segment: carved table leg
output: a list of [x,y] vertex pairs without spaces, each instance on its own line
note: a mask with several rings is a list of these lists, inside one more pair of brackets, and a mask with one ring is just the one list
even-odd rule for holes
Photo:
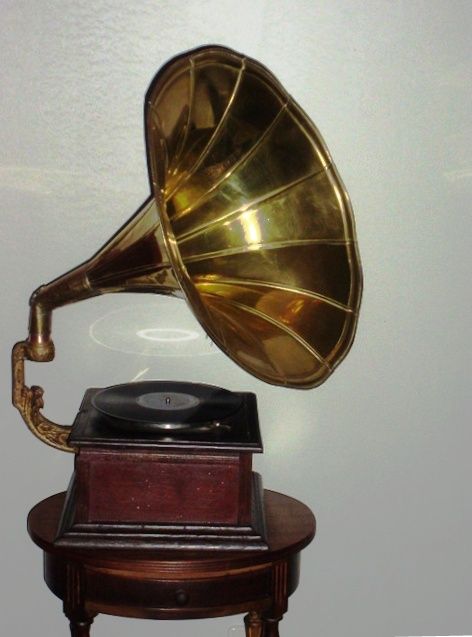
[[279,633],[278,626],[280,621],[282,617],[277,618],[273,618],[263,617],[263,633],[264,637],[279,637]]
[[71,637],[90,637],[90,629],[95,615],[89,615],[85,608],[85,578],[83,568],[76,564],[71,562],[66,564],[66,571],[65,569],[66,580],[65,593],[63,601],[63,609],[70,622]]
[[70,623],[71,637],[90,637],[90,627],[93,622],[92,618],[85,620],[71,620]]
[[262,616],[263,629],[262,633],[264,637],[279,637],[279,632],[278,625],[282,618],[288,607],[289,571],[289,565],[288,561],[284,560],[275,564],[272,571],[272,608]]
[[246,632],[246,637],[262,637],[262,621],[261,617],[258,613],[254,611],[250,611],[248,615],[245,616],[244,620]]

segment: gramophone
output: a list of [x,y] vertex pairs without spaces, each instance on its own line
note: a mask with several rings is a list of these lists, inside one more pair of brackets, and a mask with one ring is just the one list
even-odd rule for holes
[[29,337],[13,348],[13,401],[33,434],[52,447],[76,453],[74,472],[55,541],[66,546],[175,548],[233,550],[263,550],[266,545],[261,479],[252,471],[252,454],[262,451],[255,395],[205,385],[166,380],[146,381],[87,391],[72,428],[55,424],[43,416],[43,389],[25,385],[24,360],[44,362],[54,359],[50,317],[54,308],[109,292],[151,292],[185,298],[209,337],[236,363],[258,379],[282,387],[308,389],[323,383],[347,353],[354,337],[361,292],[361,273],[350,200],[317,128],[271,73],[257,61],[220,46],[206,46],[172,58],[158,73],[145,96],[146,145],[152,195],[127,222],[92,258],[35,291],[30,300]]

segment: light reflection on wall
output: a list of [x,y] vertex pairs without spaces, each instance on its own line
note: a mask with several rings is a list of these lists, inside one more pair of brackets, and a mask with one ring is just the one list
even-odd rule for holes
[[185,341],[190,341],[198,339],[200,335],[197,331],[191,330],[171,328],[148,328],[139,330],[135,333],[138,337],[160,343],[179,343]]
[[222,352],[213,344],[190,311],[182,311],[183,300],[160,296],[149,303],[128,303],[122,307],[109,312],[97,319],[89,328],[90,338],[99,345],[112,350],[131,354],[158,357],[189,357],[215,355]]

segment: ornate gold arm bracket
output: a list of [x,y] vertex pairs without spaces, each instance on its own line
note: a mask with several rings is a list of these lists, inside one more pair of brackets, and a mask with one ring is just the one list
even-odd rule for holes
[[67,442],[71,427],[59,425],[47,419],[40,411],[44,405],[42,388],[38,386],[29,387],[25,385],[25,359],[30,360],[29,353],[29,346],[27,341],[21,341],[14,345],[12,352],[13,404],[18,409],[31,432],[43,442],[55,448],[69,452],[75,451]]

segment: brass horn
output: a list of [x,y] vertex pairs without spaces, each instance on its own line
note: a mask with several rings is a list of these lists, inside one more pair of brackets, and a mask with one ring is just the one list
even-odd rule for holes
[[55,356],[51,335],[51,311],[57,307],[107,292],[129,291],[184,295],[206,332],[229,357],[258,379],[285,387],[310,388],[322,383],[345,356],[353,340],[361,296],[362,278],[350,200],[318,130],[269,70],[256,61],[223,47],[209,45],[175,57],[158,72],[147,93],[145,104],[146,140],[152,195],[120,231],[90,260],[41,288],[32,295],[28,339],[16,344],[13,350],[13,402],[34,434],[50,445],[66,450],[69,428],[54,424],[41,415],[43,389],[24,385],[24,360],[49,361]]

